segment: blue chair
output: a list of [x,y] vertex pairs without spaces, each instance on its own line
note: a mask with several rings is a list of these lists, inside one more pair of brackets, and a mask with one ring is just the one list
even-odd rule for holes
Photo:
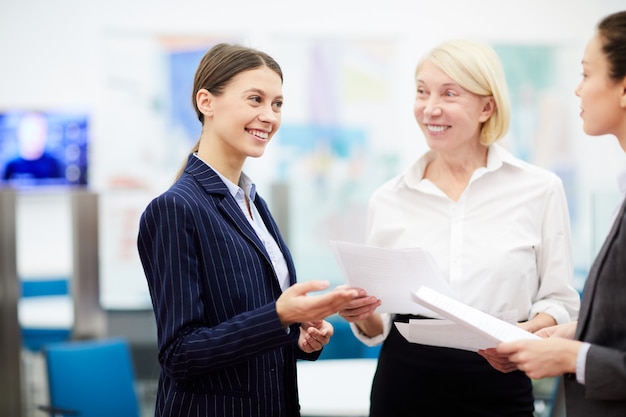
[[[34,280],[20,279],[21,288],[20,301],[20,313],[24,309],[38,312],[43,315],[44,322],[49,321],[50,314],[56,315],[63,314],[72,303],[69,287],[69,282],[67,278],[59,277],[49,277],[51,278]],[[48,343],[63,342],[71,340],[72,324],[68,322],[60,326],[43,325],[39,320],[36,324],[20,322],[23,346],[27,349],[34,352],[40,352],[43,346]]]
[[42,410],[54,416],[117,417],[140,417],[140,408],[135,383],[135,373],[128,343],[125,339],[114,338],[97,340],[63,342],[46,345],[43,349],[47,373],[50,405],[38,407]]

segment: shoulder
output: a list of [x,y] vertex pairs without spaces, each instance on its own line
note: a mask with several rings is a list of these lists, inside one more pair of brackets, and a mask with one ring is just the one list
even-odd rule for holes
[[401,173],[394,176],[384,182],[374,191],[373,196],[390,192],[396,192],[401,189],[406,188],[416,188],[423,179],[426,167],[433,157],[433,153],[431,151],[427,151],[416,160],[407,166]]
[[402,173],[391,178],[382,183],[378,188],[374,190],[370,196],[369,201],[370,208],[371,207],[384,202],[389,202],[390,199],[394,200],[397,196],[399,191],[405,188],[405,184],[406,173]]
[[386,192],[390,190],[396,190],[404,185],[405,181],[406,173],[404,172],[394,176],[386,180],[374,191],[373,195]]
[[170,187],[152,200],[151,204],[169,204],[180,205],[189,204],[197,199],[200,191],[198,185],[189,174],[185,173],[170,186]]
[[184,173],[181,177],[166,190],[159,195],[155,197],[147,204],[142,217],[165,218],[171,219],[177,217],[192,215],[202,209],[204,211],[211,209],[209,208],[215,205],[211,203],[211,196],[203,190],[201,186],[194,179],[191,175]]
[[499,145],[495,144],[490,146],[490,153],[493,153],[493,158],[498,161],[501,161],[502,166],[506,172],[519,178],[525,183],[541,187],[556,188],[563,188],[562,181],[557,174],[547,169],[522,160],[516,157],[509,151]]

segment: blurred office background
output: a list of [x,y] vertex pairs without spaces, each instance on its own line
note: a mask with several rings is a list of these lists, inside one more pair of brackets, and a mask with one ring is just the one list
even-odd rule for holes
[[[88,309],[85,318],[94,320],[92,337],[124,337],[130,344],[145,410],[148,415],[159,366],[156,361],[156,333],[148,292],[136,251],[137,220],[148,201],[167,188],[201,130],[190,104],[192,77],[201,55],[216,42],[237,42],[266,51],[280,62],[285,75],[283,125],[262,158],[249,161],[245,169],[273,208],[295,258],[299,280],[323,278],[340,285],[343,280],[328,243],[333,239],[363,241],[367,198],[378,185],[399,172],[426,148],[413,116],[414,68],[421,55],[442,40],[461,37],[488,42],[497,50],[505,66],[513,103],[513,124],[504,142],[516,155],[558,173],[565,185],[571,214],[576,285],[580,288],[602,240],[612,211],[619,198],[615,177],[624,166],[623,154],[613,138],[586,136],[582,131],[575,88],[580,79],[580,62],[586,42],[601,16],[626,8],[622,0],[529,0],[522,2],[495,0],[386,1],[322,0],[309,4],[290,1],[111,0],[104,2],[69,0],[0,0],[0,121],[8,120],[4,133],[9,135],[11,116],[29,111],[86,119],[86,190],[96,197],[96,207],[74,205],[75,187],[30,187],[17,189],[15,201],[15,259],[21,299],[25,283],[49,282],[53,295],[72,294],[73,280],[97,280],[97,313]],[[45,395],[40,350],[45,339],[28,340],[21,332],[24,415],[42,415],[32,405]],[[69,327],[69,334],[58,336],[72,338],[72,328],[79,320],[71,306],[61,303],[22,309],[20,319],[34,326]],[[93,256],[98,261],[92,277],[77,276],[78,256]],[[82,238],[77,210],[88,210],[86,221],[95,222],[95,231]],[[351,340],[338,338],[332,352],[350,351]],[[10,297],[0,291],[0,309],[11,308]]]

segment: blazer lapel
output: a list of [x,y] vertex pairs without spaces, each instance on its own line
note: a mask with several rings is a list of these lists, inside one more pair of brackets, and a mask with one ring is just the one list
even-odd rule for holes
[[264,246],[237,203],[233,197],[230,194],[222,200],[218,206],[220,210],[244,236],[251,240],[264,255],[269,259],[269,257],[266,252]]
[[255,247],[259,250],[270,264],[272,264],[263,244],[252,227],[249,223],[241,209],[218,174],[205,163],[195,156],[190,154],[185,170],[193,176],[209,194],[221,196],[221,200],[217,205],[218,209],[232,224],[238,231],[253,243]]
[[581,308],[579,315],[575,339],[578,339],[584,333],[587,323],[587,318],[591,309],[592,304],[594,300],[594,295],[597,283],[599,272],[604,263],[610,247],[614,240],[621,223],[626,210],[626,199],[622,205],[605,240],[592,265],[585,283],[582,295]]

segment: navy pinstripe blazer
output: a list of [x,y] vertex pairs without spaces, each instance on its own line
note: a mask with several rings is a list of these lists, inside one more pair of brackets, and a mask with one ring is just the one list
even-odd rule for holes
[[[140,219],[138,242],[139,254],[149,286],[158,330],[159,361],[161,365],[155,416],[277,416],[299,416],[296,370],[296,358],[315,360],[320,353],[306,354],[297,347],[298,325],[291,326],[289,333],[281,326],[274,303],[282,292],[266,250],[220,177],[197,157],[190,155],[183,175],[165,192],[150,202]],[[255,204],[264,222],[284,254],[293,285],[296,276],[292,258],[263,199],[257,194]]]
[[587,356],[585,371],[585,385],[579,384],[573,374],[564,375],[567,417],[600,416],[604,417],[619,416],[626,416],[626,237],[626,202],[624,202],[612,227],[590,270],[584,288],[576,334],[575,338],[592,344]]

